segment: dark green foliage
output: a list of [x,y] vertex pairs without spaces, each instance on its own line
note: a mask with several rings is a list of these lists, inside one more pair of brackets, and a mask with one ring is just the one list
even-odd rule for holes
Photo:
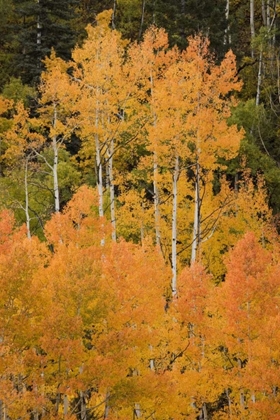
[[0,89],[8,80],[9,76],[12,72],[12,61],[13,55],[12,51],[13,43],[13,37],[11,32],[9,29],[11,22],[13,14],[12,0],[0,0]]
[[229,170],[230,176],[232,177],[239,172],[244,164],[251,170],[254,177],[258,173],[263,174],[268,191],[269,198],[269,202],[275,214],[280,212],[280,170],[279,166],[280,158],[280,152],[279,137],[276,130],[276,116],[270,110],[265,108],[263,104],[256,107],[254,99],[246,102],[241,102],[238,107],[234,110],[230,121],[237,124],[245,129],[246,136],[241,145],[239,156],[230,163]]
[[134,40],[139,39],[147,28],[152,24],[165,28],[169,35],[171,47],[176,44],[181,48],[185,48],[187,44],[187,37],[199,33],[210,37],[213,48],[221,55],[225,51],[224,39],[224,35],[226,27],[225,14],[225,10],[226,4],[225,0],[205,0],[201,1],[193,0],[179,0],[175,1],[153,0],[139,1],[119,2],[116,13],[116,26],[124,35],[124,37]]
[[14,60],[15,70],[15,75],[21,78],[24,83],[33,84],[37,84],[43,66],[42,61],[50,52],[53,47],[59,57],[68,60],[71,56],[71,50],[74,46],[76,42],[76,32],[73,23],[76,15],[75,12],[76,0],[50,0],[28,1],[14,0],[14,23],[11,28],[16,43]]

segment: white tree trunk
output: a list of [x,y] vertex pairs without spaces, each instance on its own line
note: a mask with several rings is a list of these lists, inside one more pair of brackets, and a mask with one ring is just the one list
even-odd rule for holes
[[232,403],[231,401],[229,388],[225,388],[227,389],[225,390],[228,402],[229,418],[230,420],[232,417]]
[[25,164],[25,174],[24,178],[25,194],[25,210],[26,222],[27,236],[29,240],[31,237],[30,227],[30,223],[29,206],[29,201],[28,182],[28,159],[27,157]]
[[136,419],[140,418],[141,416],[141,409],[140,404],[136,403],[135,402],[134,412],[134,416],[132,416]]
[[153,176],[153,184],[154,204],[154,211],[155,223],[155,227],[156,245],[160,247],[161,240],[160,229],[160,222],[159,199],[159,195],[157,183],[158,177],[158,168],[156,152],[154,152]]
[[271,9],[270,0],[267,0],[267,5],[266,10],[267,8],[266,17],[266,24],[267,28],[270,28],[271,24]]
[[[97,133],[96,133],[94,137],[95,137],[95,141],[96,167],[96,182],[98,194],[98,207],[99,217],[103,217],[104,216],[103,205],[103,191],[102,170],[102,166],[101,157],[100,146],[99,137]],[[97,131],[99,123],[98,110],[98,103],[96,108],[95,123],[95,127]]]
[[[41,40],[42,36],[41,38],[42,32],[42,25],[40,20],[40,16],[38,13],[37,20],[37,46],[41,46]],[[38,5],[40,4],[40,0],[37,0]]]
[[111,140],[111,144],[109,149],[108,151],[109,155],[108,160],[108,175],[109,181],[110,201],[110,212],[111,216],[112,236],[112,240],[116,242],[116,228],[115,207],[115,194],[114,190],[113,173],[113,160],[114,146],[114,142],[115,141]]
[[173,199],[172,222],[172,292],[173,296],[176,296],[177,292],[177,183],[179,176],[179,158],[177,155],[175,158],[174,172],[173,175]]
[[202,419],[204,420],[208,420],[208,416],[206,404],[204,403],[203,402],[202,411]]
[[[250,23],[251,39],[251,43],[254,40],[255,36],[255,17],[254,19],[255,9],[254,0],[250,0]],[[254,49],[252,45],[251,48],[251,56],[254,57]]]
[[68,414],[69,408],[69,403],[68,396],[66,395],[64,395],[64,401],[63,406],[64,406],[63,410],[63,414],[66,415]]
[[145,0],[142,0],[142,4],[141,17],[140,27],[138,37],[139,41],[140,40],[142,35],[144,22],[145,10],[145,2],[146,4]]
[[[60,210],[59,190],[58,177],[58,148],[57,137],[55,134],[52,139],[53,157],[53,165],[52,169],[53,173],[53,186],[54,190],[55,206],[55,212],[59,212]],[[53,126],[55,130],[57,118],[57,111],[55,107],[54,111],[54,115]]]
[[276,58],[277,70],[277,84],[278,98],[278,102],[280,105],[280,60],[279,53]]
[[81,420],[87,420],[87,413],[86,402],[84,396],[84,394],[81,390],[80,395],[80,410]]
[[199,180],[200,182],[199,175],[199,164],[197,161],[196,168],[195,190],[194,215],[193,236],[192,248],[191,257],[191,261],[192,263],[196,261],[198,248],[199,247],[200,237],[200,201]]
[[112,21],[112,29],[116,29],[115,23],[116,9],[116,0],[113,1],[113,6]]
[[[157,155],[156,151],[154,151],[153,156],[154,161],[153,162],[153,182],[154,206],[155,228],[156,244],[159,248],[161,246],[160,225],[160,212],[159,207],[160,199],[159,201],[158,180],[158,170]],[[151,97],[153,97],[154,81],[152,71],[150,73],[150,79]],[[156,125],[156,115],[154,110],[152,108],[153,123],[152,123],[155,128]]]
[[266,7],[265,0],[262,0],[261,6],[262,10],[262,14],[263,24],[265,27],[267,23],[266,12]]
[[256,106],[259,106],[260,102],[261,85],[262,83],[262,59],[263,57],[262,46],[260,47],[259,60],[259,64],[258,73],[257,84],[256,101],[255,100]]
[[98,134],[95,134],[95,138],[96,156],[96,179],[98,194],[98,199],[99,217],[103,217],[104,216],[103,205],[103,190],[102,171],[102,167],[101,156],[99,138]]
[[110,409],[109,402],[110,393],[108,390],[106,394],[105,405],[104,416],[104,420],[106,420],[108,418]]
[[229,21],[230,9],[230,0],[227,0],[226,3],[225,16],[226,22],[226,26],[224,40],[224,45],[231,45],[231,37]]

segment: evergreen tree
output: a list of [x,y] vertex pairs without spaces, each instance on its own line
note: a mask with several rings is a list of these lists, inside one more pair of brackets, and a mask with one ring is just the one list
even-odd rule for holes
[[9,29],[10,22],[12,18],[12,0],[0,0],[0,86],[3,86],[8,79],[9,74],[11,74],[11,62],[12,58],[11,49],[11,33]]
[[24,1],[20,0],[14,0],[14,11],[15,21],[12,28],[16,42],[14,59],[15,63],[15,72],[17,77],[21,77],[24,83],[33,84],[37,82],[43,68],[42,59],[50,54],[51,49],[54,48],[58,56],[66,60],[70,58],[72,49],[76,42],[76,31],[74,27],[74,23],[76,15],[75,7],[77,4],[77,0],[61,0],[57,1],[53,0],[28,0]]
[[227,25],[225,12],[226,8],[226,0],[215,0],[214,2],[210,0],[196,1],[198,0],[179,0],[175,1],[153,0],[136,0],[130,1],[122,0],[118,2],[116,14],[116,25],[126,38],[135,39],[139,39],[146,29],[152,24],[158,27],[162,27],[168,32],[171,46],[176,44],[181,48],[185,48],[187,44],[187,37],[194,34],[201,33],[210,38],[212,47],[222,56],[225,52],[224,35]]

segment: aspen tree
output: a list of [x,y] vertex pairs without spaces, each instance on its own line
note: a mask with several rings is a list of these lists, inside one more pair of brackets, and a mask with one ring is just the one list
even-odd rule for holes
[[154,219],[155,231],[155,240],[158,247],[162,247],[161,238],[161,225],[160,202],[161,200],[159,188],[160,177],[159,170],[159,160],[158,151],[156,145],[158,141],[158,130],[157,126],[158,122],[157,107],[155,101],[155,91],[161,79],[172,63],[175,61],[178,54],[176,49],[168,51],[168,40],[166,32],[162,29],[158,29],[153,26],[145,32],[142,43],[132,45],[129,51],[133,68],[136,76],[135,83],[139,85],[142,91],[143,99],[148,101],[149,107],[147,111],[150,124],[147,127],[150,143],[149,150],[152,154],[152,166],[153,176],[152,180],[153,188]]
[[[200,257],[202,241],[213,234],[215,227],[215,219],[219,209],[208,209],[206,204],[207,196],[212,197],[211,187],[214,171],[219,168],[221,159],[230,159],[237,154],[242,133],[238,131],[236,126],[229,127],[226,120],[230,115],[230,107],[233,101],[226,95],[232,91],[240,89],[241,85],[236,78],[235,67],[235,59],[232,53],[228,53],[220,65],[215,65],[209,50],[209,42],[202,38],[197,37],[189,40],[190,44],[188,48],[172,62],[161,76],[154,89],[153,106],[157,117],[156,124],[150,132],[150,150],[156,151],[159,169],[165,174],[164,188],[167,189],[168,181],[172,186],[168,186],[170,194],[173,198],[172,219],[169,229],[172,244],[171,249],[171,263],[173,270],[172,291],[176,295],[177,257],[177,224],[183,222],[177,217],[178,207],[178,196],[181,196],[180,208],[183,204],[183,196],[194,196],[193,205],[192,238],[188,239],[191,245],[191,263]],[[194,195],[191,191],[192,180],[187,179],[187,168],[193,172]],[[185,181],[177,185],[179,174],[184,171]],[[207,219],[206,228],[202,225]],[[203,197],[202,188],[206,191]]]
[[38,151],[37,155],[42,158],[51,171],[53,180],[53,188],[55,213],[60,211],[59,185],[58,174],[59,150],[70,137],[77,125],[77,121],[72,112],[72,104],[77,96],[76,84],[72,83],[67,73],[68,64],[54,54],[53,50],[51,56],[45,60],[46,70],[42,73],[41,82],[39,89],[41,94],[39,111],[40,115],[40,119],[51,140],[51,147],[53,157],[51,163]]
[[81,155],[86,164],[94,157],[94,165],[91,160],[91,165],[95,167],[95,176],[99,199],[98,211],[101,219],[104,215],[105,174],[107,168],[108,178],[110,215],[112,226],[112,237],[116,241],[115,191],[116,178],[114,174],[113,160],[118,152],[137,137],[138,125],[133,126],[129,119],[134,118],[135,111],[132,107],[135,85],[131,84],[129,67],[124,68],[124,48],[126,43],[122,41],[120,33],[110,28],[111,11],[107,11],[97,16],[97,26],[87,26],[88,36],[81,47],[76,47],[72,54],[72,58],[74,63],[73,78],[80,93],[75,109],[79,116],[79,129],[82,139],[82,146]]

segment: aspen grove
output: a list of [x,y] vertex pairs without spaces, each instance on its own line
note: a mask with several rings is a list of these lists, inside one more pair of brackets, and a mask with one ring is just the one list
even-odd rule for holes
[[[54,50],[44,61],[44,68],[37,89],[36,104],[28,108],[24,102],[0,97],[1,174],[0,259],[0,420],[43,420],[60,419],[96,420],[271,419],[280,419],[280,332],[280,247],[277,221],[271,211],[263,173],[252,174],[242,153],[243,128],[234,117],[242,84],[239,78],[234,54],[230,50],[218,61],[211,50],[209,40],[200,34],[189,38],[186,50],[169,46],[167,32],[155,26],[150,27],[139,42],[126,41],[111,24],[112,10],[97,15],[95,26],[87,25],[87,38],[75,46],[68,61],[57,56]],[[237,162],[241,170],[232,175]]]

